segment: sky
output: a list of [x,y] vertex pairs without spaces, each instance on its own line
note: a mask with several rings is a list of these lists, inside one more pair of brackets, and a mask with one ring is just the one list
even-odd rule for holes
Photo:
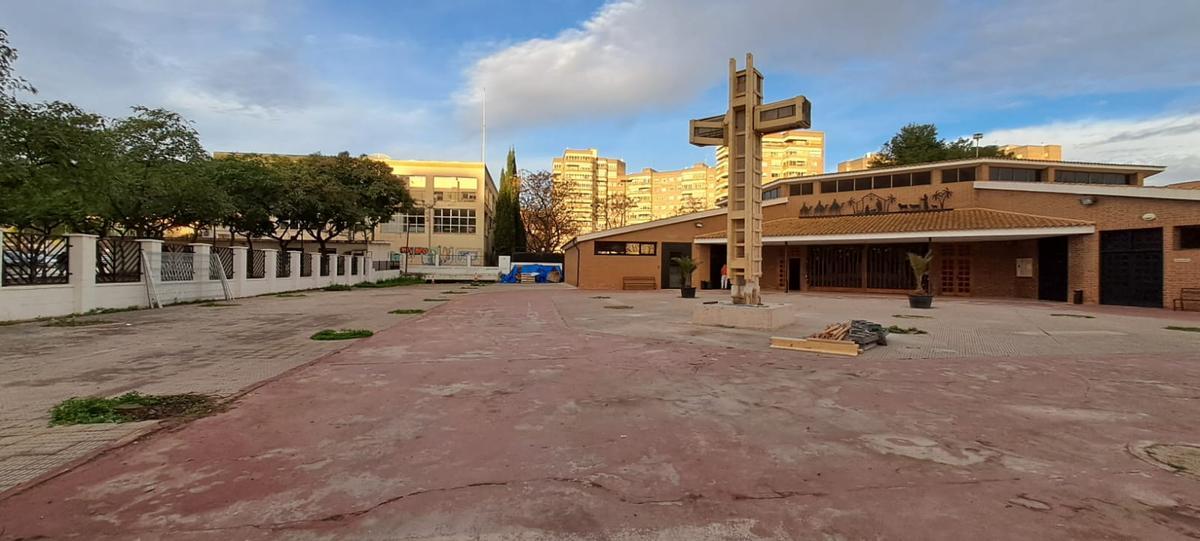
[[1200,0],[865,1],[840,0],[521,0],[358,1],[276,0],[0,0],[0,24],[20,54],[15,70],[40,90],[35,99],[66,100],[103,115],[124,116],[134,104],[176,110],[193,121],[207,150],[276,153],[384,153],[399,159],[476,161],[483,151],[481,124],[486,116],[486,158],[495,175],[509,146],[516,147],[519,167],[544,170],[566,148],[597,148],[603,156],[625,159],[630,171],[650,167],[663,171],[715,160],[713,150],[687,144],[687,120],[724,112],[728,59],[752,52],[764,77],[767,102],[803,94],[813,103],[813,129],[826,132],[826,168],[875,150],[905,123],[935,123],[945,138],[985,133],[984,144],[1061,144],[1066,160],[1166,165],[1168,170],[1149,179],[1150,185],[1200,178]]

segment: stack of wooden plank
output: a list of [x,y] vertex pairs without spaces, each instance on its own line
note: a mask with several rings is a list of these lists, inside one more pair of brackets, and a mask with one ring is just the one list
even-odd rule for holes
[[863,320],[851,320],[851,321],[832,323],[821,331],[803,339],[780,337],[771,337],[769,346],[773,348],[813,352],[847,356],[858,356],[861,352],[878,345],[886,345],[887,331],[881,325]]

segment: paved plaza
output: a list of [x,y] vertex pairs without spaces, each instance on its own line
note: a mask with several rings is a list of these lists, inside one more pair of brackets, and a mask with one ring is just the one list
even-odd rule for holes
[[[934,311],[911,311],[902,297],[767,294],[765,301],[790,303],[798,323],[771,333],[693,326],[686,321],[694,303],[721,298],[720,292],[701,292],[701,300],[679,300],[676,292],[595,292],[556,286],[494,286],[457,296],[421,316],[391,316],[386,310],[417,306],[451,285],[243,299],[227,309],[190,306],[103,316],[118,322],[106,327],[50,328],[27,324],[0,328],[4,418],[0,452],[32,439],[63,442],[77,432],[82,457],[145,428],[47,429],[46,409],[64,397],[93,393],[198,391],[232,395],[260,380],[270,380],[235,399],[226,411],[110,449],[68,471],[0,496],[0,539],[46,538],[115,539],[862,539],[1168,539],[1200,536],[1200,480],[1139,458],[1152,443],[1199,443],[1200,334],[1163,328],[1200,325],[1198,314],[1026,302],[936,299]],[[929,334],[890,336],[889,344],[852,359],[767,349],[767,335],[802,336],[849,317],[920,328]],[[378,330],[373,338],[333,345],[307,341],[308,334],[332,326]]]

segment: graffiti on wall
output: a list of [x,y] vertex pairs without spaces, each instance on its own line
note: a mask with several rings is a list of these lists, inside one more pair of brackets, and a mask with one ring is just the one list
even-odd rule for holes
[[851,197],[841,204],[835,197],[827,206],[823,201],[818,201],[815,206],[809,206],[806,201],[799,209],[799,216],[804,217],[850,215],[863,215],[882,214],[894,212],[907,212],[937,210],[945,209],[946,200],[950,198],[952,193],[947,187],[930,194],[925,194],[916,199],[911,203],[901,203],[895,195],[881,196],[874,193],[869,193],[858,198]]

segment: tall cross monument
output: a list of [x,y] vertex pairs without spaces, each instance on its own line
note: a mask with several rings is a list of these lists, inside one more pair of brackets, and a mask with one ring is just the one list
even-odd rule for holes
[[744,69],[738,71],[735,58],[729,60],[729,106],[724,114],[690,121],[690,143],[699,146],[724,145],[728,151],[727,244],[727,261],[733,304],[761,304],[759,282],[762,272],[762,166],[761,139],[764,134],[811,126],[811,104],[803,95],[767,104],[762,104],[763,76],[754,68],[752,55],[747,53]]

